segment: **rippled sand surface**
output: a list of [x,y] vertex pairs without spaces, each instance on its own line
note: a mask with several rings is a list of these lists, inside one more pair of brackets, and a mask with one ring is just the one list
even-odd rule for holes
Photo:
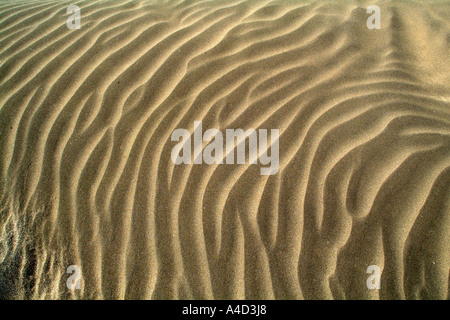
[[[450,1],[309,1],[261,0],[195,1],[1,1],[0,11],[0,298],[15,299],[422,299],[449,299],[450,231]],[[280,129],[278,174],[261,176],[259,165],[241,164],[173,164],[171,132],[180,127],[193,132],[193,121],[202,121],[203,128]],[[373,291],[366,286],[368,265],[380,266],[382,288]],[[81,10],[81,28],[72,30],[66,26],[68,5],[77,4]],[[381,29],[367,29],[368,5],[381,7]],[[66,284],[70,264],[81,269],[81,289],[70,290]]]

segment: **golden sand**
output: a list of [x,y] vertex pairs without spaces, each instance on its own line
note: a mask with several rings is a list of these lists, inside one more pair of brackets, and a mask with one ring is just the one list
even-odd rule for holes
[[[21,299],[449,299],[450,226],[450,1],[272,1],[268,0],[188,1],[1,1],[0,6],[0,298]],[[173,164],[171,132],[180,127],[192,131],[194,121],[202,121],[204,128],[280,129],[278,174],[262,176],[258,164]],[[73,3],[81,8],[81,29],[68,29],[66,8]],[[367,288],[367,268],[373,264],[382,270],[380,290]],[[381,7],[381,29],[367,29],[368,5]],[[80,289],[69,289],[67,267],[77,265],[81,273]]]

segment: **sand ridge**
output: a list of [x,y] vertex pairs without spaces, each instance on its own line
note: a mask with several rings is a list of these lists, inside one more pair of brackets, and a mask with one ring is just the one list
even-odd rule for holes
[[[449,52],[450,5],[448,1],[280,1],[261,0],[199,1],[115,1],[10,1],[0,3],[0,295],[7,298],[50,299],[374,299],[448,299],[450,259],[450,59]],[[193,131],[193,121],[201,121],[206,128],[280,129],[280,171],[274,176],[262,176],[257,165],[173,165],[171,133],[179,127]],[[382,9],[382,29],[368,30],[366,7],[374,3]],[[82,271],[81,290],[69,290],[66,285],[68,265],[79,265]],[[381,290],[367,290],[367,266],[376,265],[382,269]],[[81,8],[81,30],[68,30],[66,8],[73,3]]]

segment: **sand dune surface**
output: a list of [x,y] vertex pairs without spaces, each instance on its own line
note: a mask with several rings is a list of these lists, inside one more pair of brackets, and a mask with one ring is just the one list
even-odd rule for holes
[[[296,1],[292,0],[62,1],[0,1],[0,297],[8,299],[449,299],[450,239],[450,1]],[[193,135],[195,121],[202,121],[202,134],[213,128],[225,135],[227,129],[279,129],[279,170],[275,174],[261,175],[262,163],[175,164],[171,158],[174,130],[183,128]],[[381,8],[381,29],[369,29],[366,24],[370,4]],[[81,11],[80,29],[68,29],[68,5],[77,5]],[[367,287],[369,265],[381,269],[380,289]],[[68,289],[69,265],[80,268],[80,288]],[[200,145],[204,152],[212,141]]]

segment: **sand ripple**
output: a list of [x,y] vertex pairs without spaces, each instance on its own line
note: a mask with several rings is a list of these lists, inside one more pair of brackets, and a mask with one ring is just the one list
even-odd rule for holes
[[[360,1],[230,1],[103,1],[79,2],[82,11],[81,30],[69,30],[66,25],[68,1],[9,1],[0,3],[0,296],[8,298],[121,298],[344,299],[449,299],[450,252],[450,2],[378,2],[382,10],[382,30],[366,29],[366,6]],[[177,128],[191,129],[195,120],[202,120],[204,128],[280,128],[280,171],[274,176],[262,176],[256,165],[173,165],[170,155],[174,144],[169,136]],[[70,265],[82,267],[82,290],[68,290],[66,268]],[[367,290],[367,266],[376,264],[382,269],[381,290]]]

